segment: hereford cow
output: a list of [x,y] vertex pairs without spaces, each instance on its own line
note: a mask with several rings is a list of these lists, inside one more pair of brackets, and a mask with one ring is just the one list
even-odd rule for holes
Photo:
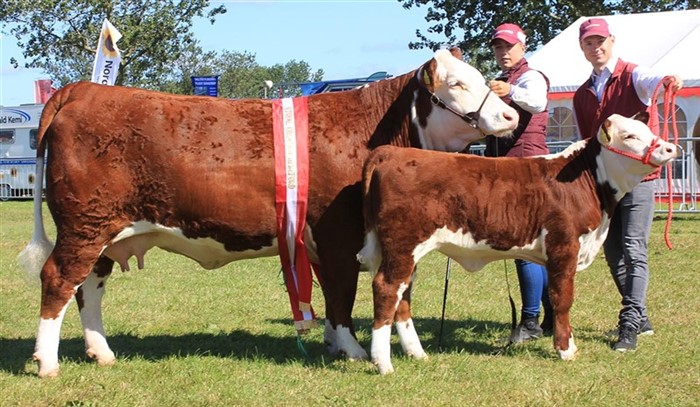
[[[101,364],[111,364],[116,360],[103,331],[101,304],[106,282],[115,261],[128,270],[128,259],[134,255],[142,268],[144,254],[154,246],[187,256],[210,270],[235,260],[277,255],[272,106],[271,100],[229,100],[205,97],[179,96],[123,87],[109,87],[88,83],[76,83],[59,90],[45,106],[38,134],[37,174],[43,174],[43,156],[48,149],[46,168],[46,201],[58,230],[55,248],[46,238],[41,217],[41,190],[35,193],[35,230],[32,242],[19,257],[23,264],[40,269],[42,281],[40,319],[34,356],[41,377],[58,375],[59,332],[69,300],[75,296],[83,325],[87,354]],[[442,49],[416,71],[350,91],[316,95],[308,97],[309,192],[305,234],[308,256],[316,264],[326,303],[326,330],[324,337],[331,352],[342,352],[350,358],[367,358],[365,350],[357,343],[351,318],[359,267],[354,256],[362,245],[361,169],[371,149],[382,144],[457,151],[486,134],[507,135],[518,123],[518,115],[489,90],[481,73]]]
[[[371,154],[364,168],[364,201],[366,242],[357,259],[376,272],[373,282],[374,314],[371,349],[372,359],[382,374],[393,371],[390,356],[391,321],[395,321],[404,353],[419,358],[426,357],[412,323],[410,309],[410,290],[414,267],[421,258],[433,250],[437,250],[460,263],[465,269],[475,271],[494,260],[518,258],[546,265],[549,273],[550,295],[555,314],[554,346],[563,360],[572,360],[577,350],[569,323],[569,311],[573,301],[574,273],[590,265],[607,235],[611,215],[617,202],[655,168],[668,162],[678,154],[676,147],[654,136],[645,123],[649,116],[645,113],[635,116],[643,122],[613,114],[603,125],[596,139],[578,142],[558,154],[527,158],[485,158],[467,155],[381,147]],[[405,214],[414,214],[407,222]]]

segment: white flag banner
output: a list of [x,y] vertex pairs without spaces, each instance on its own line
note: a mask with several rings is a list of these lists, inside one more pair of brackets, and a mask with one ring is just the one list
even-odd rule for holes
[[102,26],[93,69],[92,78],[92,82],[108,85],[114,85],[118,72],[119,65],[121,60],[121,56],[120,51],[116,44],[122,36],[120,32],[105,18]]

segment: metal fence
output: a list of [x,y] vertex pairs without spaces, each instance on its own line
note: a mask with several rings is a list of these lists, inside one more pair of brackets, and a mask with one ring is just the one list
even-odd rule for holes
[[[667,167],[662,170],[661,178],[653,181],[655,189],[655,212],[667,212],[669,202],[673,203],[673,212],[682,213],[700,213],[700,167],[695,163],[694,138],[678,138],[678,144],[682,154],[671,165],[671,193],[669,193]],[[573,143],[568,141],[547,142],[551,153],[556,153],[562,151]],[[485,147],[482,143],[470,147],[470,153],[483,156]]]

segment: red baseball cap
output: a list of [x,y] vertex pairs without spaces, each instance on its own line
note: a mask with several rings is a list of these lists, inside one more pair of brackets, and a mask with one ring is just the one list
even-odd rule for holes
[[489,43],[492,44],[494,40],[499,39],[503,40],[510,44],[514,44],[518,42],[525,44],[527,38],[524,32],[518,25],[510,23],[505,23],[498,26],[495,30]]
[[579,40],[582,40],[588,37],[593,36],[609,37],[611,35],[609,29],[608,25],[605,19],[601,18],[590,18],[582,23],[579,28]]

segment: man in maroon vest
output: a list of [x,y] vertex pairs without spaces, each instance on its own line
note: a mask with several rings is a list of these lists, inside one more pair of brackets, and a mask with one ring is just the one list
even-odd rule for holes
[[[506,103],[518,111],[520,119],[512,138],[503,138],[487,137],[485,156],[495,156],[520,157],[549,154],[545,136],[548,117],[547,104],[549,81],[541,72],[529,68],[528,63],[524,56],[526,49],[526,35],[518,25],[507,23],[497,27],[492,36],[490,44],[498,65],[502,70],[502,76],[489,83],[490,89]],[[510,343],[518,343],[541,337],[545,331],[551,332],[553,321],[552,307],[549,301],[547,271],[544,266],[523,260],[515,260],[522,301],[521,321],[512,331],[509,338]],[[540,301],[542,301],[545,310],[542,326],[539,325]]]
[[[597,130],[607,117],[615,113],[630,117],[639,112],[648,110],[657,86],[660,82],[677,90],[682,87],[682,80],[677,76],[662,76],[642,67],[621,60],[612,53],[615,39],[611,34],[606,20],[601,18],[590,18],[580,25],[579,44],[586,58],[593,67],[592,75],[575,93],[573,103],[579,133],[583,139],[595,137]],[[612,217],[608,235],[604,245],[604,253],[617,287],[622,297],[622,307],[618,317],[618,337],[612,348],[621,352],[636,350],[638,335],[654,334],[647,315],[646,294],[649,276],[647,247],[654,211],[653,183],[648,181],[659,177],[660,169],[646,178],[620,201]],[[651,130],[658,134],[658,128]]]

